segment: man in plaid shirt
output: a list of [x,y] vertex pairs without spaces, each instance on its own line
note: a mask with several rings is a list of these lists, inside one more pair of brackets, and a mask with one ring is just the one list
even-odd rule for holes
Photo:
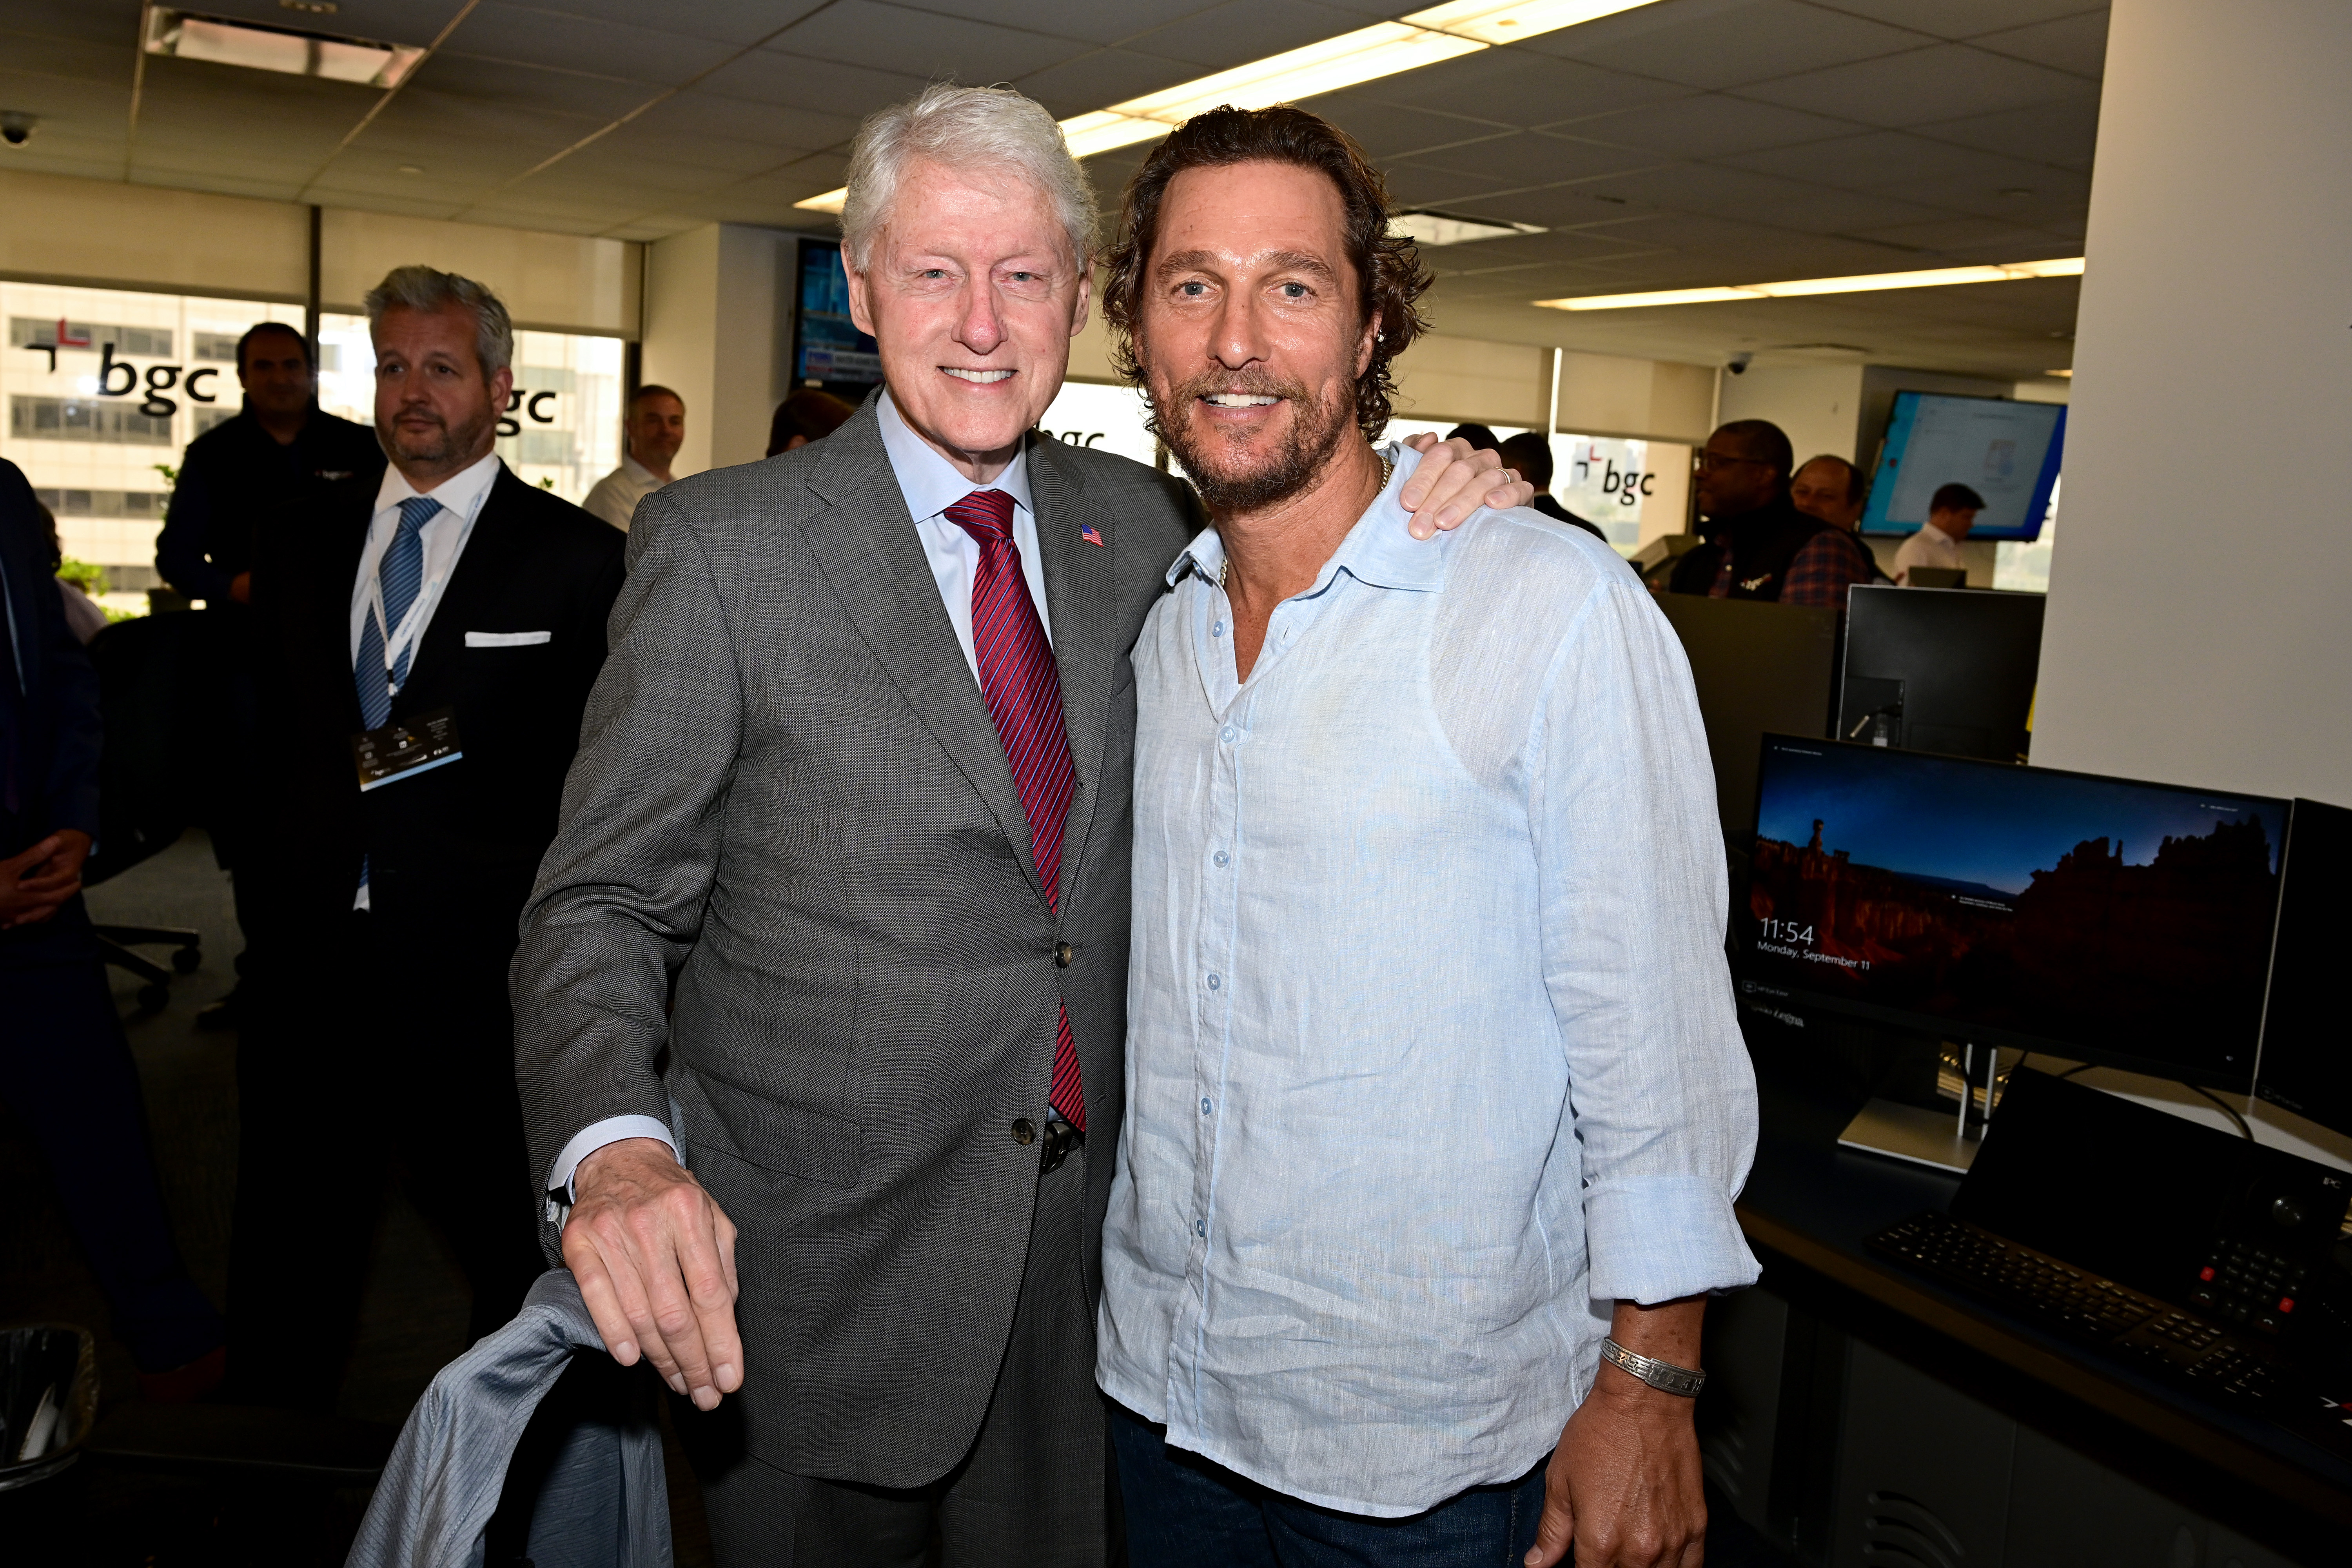
[[1875,574],[1866,549],[1852,532],[1797,510],[1789,498],[1793,453],[1786,434],[1766,420],[1738,420],[1718,427],[1696,459],[1697,500],[1708,542],[1681,557],[1669,581],[1670,591],[1832,608],[1843,615],[1850,585],[1872,582]]

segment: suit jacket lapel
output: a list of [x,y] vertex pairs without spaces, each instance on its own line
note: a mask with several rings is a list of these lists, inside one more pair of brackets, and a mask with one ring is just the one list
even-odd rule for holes
[[[514,531],[504,524],[502,500],[509,487],[522,484],[502,465],[423,636],[397,703],[400,712],[412,713],[440,707],[452,700],[461,666],[464,633],[497,619],[494,606],[504,584],[513,580],[520,565]],[[461,738],[466,716],[457,716]]]
[[829,438],[808,487],[829,505],[801,524],[819,567],[866,645],[925,725],[980,795],[1004,832],[1033,891],[1045,901],[1031,847],[1031,830],[999,735],[940,599],[938,584],[883,445],[872,401]]
[[[1033,437],[1029,450],[1029,471],[1067,737],[1080,788],[1075,793],[1066,827],[1061,864],[1063,889],[1075,885],[1102,789],[1102,770],[1109,727],[1109,701],[1118,663],[1118,602],[1116,590],[1115,552],[1122,546],[1118,521],[1088,510],[1083,472],[1057,440]],[[1087,542],[1079,531],[1092,525],[1103,543]]]
[[359,574],[373,516],[375,487],[371,480],[360,494],[352,513],[337,520],[339,530],[328,535],[320,545],[320,581],[323,589],[314,605],[317,635],[324,647],[337,651],[344,678],[341,682],[340,730],[355,734],[364,727],[357,692],[354,662],[350,650],[350,605],[359,584]]

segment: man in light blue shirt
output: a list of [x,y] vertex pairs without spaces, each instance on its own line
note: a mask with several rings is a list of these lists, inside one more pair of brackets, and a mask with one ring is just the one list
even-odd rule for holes
[[1387,239],[1380,175],[1345,136],[1301,110],[1203,114],[1162,142],[1131,184],[1104,298],[1166,438],[1215,521],[1181,557],[1133,654],[1139,705],[1127,1120],[1107,1218],[1097,1381],[1109,1395],[1134,1561],[1152,1564],[1500,1562],[1685,1565],[1699,1562],[1706,1522],[1691,1414],[1704,1297],[1757,1278],[1732,1211],[1755,1141],[1756,1102],[1722,952],[1727,895],[1706,751],[1686,663],[1649,596],[1602,543],[1528,510],[1484,511],[1435,545],[1412,542],[1396,499],[1417,458],[1371,443],[1387,416],[1388,363],[1422,329],[1412,303],[1429,278],[1408,247]]

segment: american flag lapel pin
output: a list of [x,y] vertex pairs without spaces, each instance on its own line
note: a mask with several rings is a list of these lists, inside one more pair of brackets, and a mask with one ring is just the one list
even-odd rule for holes
[[1084,525],[1080,531],[1080,537],[1084,541],[1098,547],[1104,546],[1105,542],[1098,529],[1092,525]]

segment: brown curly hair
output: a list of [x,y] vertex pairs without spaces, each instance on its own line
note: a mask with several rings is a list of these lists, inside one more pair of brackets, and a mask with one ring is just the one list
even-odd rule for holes
[[1390,205],[1382,174],[1358,143],[1340,129],[1307,110],[1283,105],[1249,111],[1224,106],[1195,115],[1158,145],[1126,187],[1116,240],[1104,259],[1101,310],[1114,336],[1113,363],[1121,374],[1139,387],[1145,377],[1133,343],[1166,190],[1176,174],[1188,169],[1263,162],[1294,164],[1325,174],[1339,190],[1346,211],[1346,251],[1361,281],[1361,320],[1376,321],[1380,336],[1355,388],[1356,421],[1367,439],[1377,441],[1392,413],[1392,362],[1427,329],[1417,302],[1433,280],[1411,237],[1389,234]]

